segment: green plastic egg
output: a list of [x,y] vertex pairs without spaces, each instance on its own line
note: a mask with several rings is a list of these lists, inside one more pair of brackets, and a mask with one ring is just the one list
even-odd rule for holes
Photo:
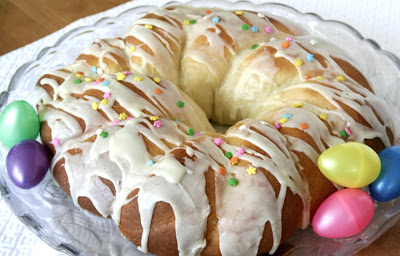
[[20,101],[15,101],[6,106],[0,117],[0,140],[6,147],[11,148],[20,141],[29,139],[34,141],[37,137],[39,132],[40,127],[40,123],[38,117],[34,108],[27,102],[23,100],[18,100]]
[[360,188],[368,185],[374,181],[379,175],[381,167],[381,163],[378,154],[372,149],[364,144],[355,142],[349,142],[336,145],[328,149],[321,154],[318,160],[318,166],[322,173],[331,181],[339,185],[350,188]]

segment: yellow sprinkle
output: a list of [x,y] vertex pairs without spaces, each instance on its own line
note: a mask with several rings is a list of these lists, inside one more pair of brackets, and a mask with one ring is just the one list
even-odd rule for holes
[[235,14],[238,15],[242,15],[243,13],[243,11],[242,11],[238,10],[240,11],[235,11]]
[[159,117],[157,116],[152,116],[151,115],[150,120],[153,121],[159,120]]
[[289,120],[287,118],[283,118],[278,121],[280,124],[283,124],[287,122]]
[[130,54],[131,53],[135,51],[136,49],[136,47],[135,46],[131,46],[129,49]]
[[153,79],[156,83],[160,83],[161,79],[157,77],[153,78]]
[[120,81],[124,80],[126,76],[124,73],[119,72],[117,75],[117,80]]
[[345,81],[345,77],[342,75],[340,75],[335,78],[340,82],[341,82]]
[[290,107],[297,108],[303,107],[303,104],[298,102],[295,103],[291,105],[290,106]]
[[104,99],[99,103],[102,105],[106,105],[108,103],[108,99]]
[[190,25],[190,21],[188,20],[184,20],[183,23],[185,25]]
[[145,79],[141,76],[135,76],[134,79],[134,81],[142,81]]
[[303,63],[304,62],[300,59],[296,59],[295,61],[295,65],[297,66],[301,66]]
[[93,110],[97,110],[99,106],[97,102],[93,102],[92,104],[92,108]]
[[149,24],[144,25],[144,27],[148,29],[153,29],[153,26]]
[[316,78],[320,80],[324,79],[324,77],[322,76],[317,76]]
[[326,114],[322,113],[320,115],[319,113],[319,118],[323,120],[326,120],[327,118]]
[[74,75],[78,78],[82,78],[84,76],[80,74],[76,74]]
[[257,171],[256,168],[251,166],[252,167],[247,168],[247,172],[249,175],[253,175],[256,174]]
[[129,116],[125,113],[126,112],[119,114],[119,118],[122,120],[127,120],[125,119]]
[[89,77],[88,77],[84,79],[86,80],[84,81],[88,82],[93,81],[93,78]]

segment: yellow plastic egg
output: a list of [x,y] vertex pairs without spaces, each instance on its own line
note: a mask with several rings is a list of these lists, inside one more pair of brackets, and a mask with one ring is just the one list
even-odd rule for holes
[[381,163],[378,154],[371,148],[361,143],[353,142],[349,142],[336,145],[328,149],[321,154],[318,160],[318,166],[322,173],[331,181],[339,185],[350,188],[360,188],[368,185],[374,181],[379,175],[381,167]]

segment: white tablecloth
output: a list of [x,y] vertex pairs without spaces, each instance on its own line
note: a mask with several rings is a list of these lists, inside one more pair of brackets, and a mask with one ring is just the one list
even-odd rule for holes
[[[377,0],[358,0],[354,1],[342,0],[309,0],[305,1],[293,0],[274,0],[273,2],[283,3],[291,6],[304,13],[309,12],[316,13],[326,20],[338,20],[350,25],[360,32],[366,38],[370,38],[376,41],[382,48],[400,56],[400,21],[398,12],[400,9],[400,1],[394,0],[379,1]],[[19,221],[12,213],[7,206],[4,201],[0,199],[0,255],[46,255],[51,256],[64,254],[55,251],[38,238]],[[0,91],[4,91],[16,69],[26,62],[36,57],[40,50],[44,47],[53,45],[60,36],[73,28],[85,25],[90,25],[102,17],[114,16],[133,6],[131,2],[106,11],[79,20],[54,33],[24,47],[18,49],[0,57]],[[159,0],[154,2],[160,5],[167,1]],[[267,1],[253,0],[253,2],[259,3]],[[148,4],[149,1],[136,0]]]

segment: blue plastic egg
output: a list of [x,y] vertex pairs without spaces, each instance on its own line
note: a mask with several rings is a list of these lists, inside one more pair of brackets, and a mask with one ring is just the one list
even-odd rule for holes
[[376,201],[384,202],[392,200],[400,196],[400,146],[398,145],[387,148],[379,153],[379,155],[381,162],[381,171],[379,176],[374,182],[369,185],[371,195]]

